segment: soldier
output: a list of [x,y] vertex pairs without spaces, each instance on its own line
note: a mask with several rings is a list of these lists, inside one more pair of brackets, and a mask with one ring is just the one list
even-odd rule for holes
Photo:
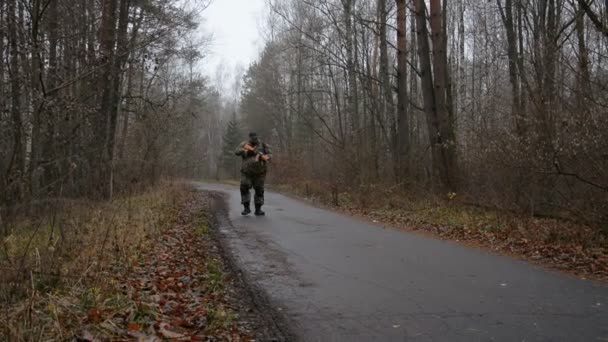
[[266,214],[261,209],[264,202],[264,183],[267,170],[267,163],[271,158],[271,153],[267,145],[260,141],[256,133],[253,132],[249,134],[249,140],[241,143],[234,153],[242,158],[240,191],[243,207],[242,215],[247,215],[251,213],[250,204],[251,198],[250,189],[253,187],[255,191],[254,201],[255,207],[255,216],[262,216]]

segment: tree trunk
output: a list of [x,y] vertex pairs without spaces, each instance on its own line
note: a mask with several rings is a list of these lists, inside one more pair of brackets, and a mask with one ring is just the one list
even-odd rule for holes
[[98,194],[103,198],[107,199],[111,198],[112,166],[112,157],[110,153],[113,145],[109,141],[114,138],[111,132],[111,118],[113,114],[114,87],[115,55],[114,47],[116,40],[116,24],[117,0],[104,0],[100,32],[100,48],[103,55],[102,59],[104,64],[102,73],[99,82],[102,93],[97,123],[96,138],[93,143],[95,146],[94,151],[91,155],[97,178],[94,182]]
[[138,18],[134,24],[132,30],[132,34],[130,38],[129,49],[130,50],[124,58],[129,57],[127,73],[127,87],[126,92],[128,101],[126,101],[127,111],[122,112],[124,116],[121,133],[121,137],[119,141],[118,152],[118,160],[123,160],[124,156],[129,127],[129,118],[132,113],[135,112],[136,103],[133,99],[133,86],[136,70],[135,65],[136,57],[134,53],[135,49],[135,45],[138,37],[141,24],[144,17],[144,10],[140,9]]
[[[47,76],[46,89],[54,89],[58,83],[58,53],[57,49],[58,41],[58,0],[50,0],[49,7],[48,25],[49,29],[49,62]],[[54,180],[59,177],[58,172],[55,153],[56,117],[57,112],[55,108],[50,108],[51,111],[55,111],[55,113],[51,112],[47,117],[47,129],[46,140],[43,146],[43,153],[49,161],[44,170],[43,184],[50,186],[49,191],[53,191],[51,184],[54,184]],[[51,97],[59,97],[55,94],[52,94]],[[42,94],[37,95],[42,97]]]
[[430,47],[428,39],[429,34],[426,22],[426,7],[425,0],[414,0],[416,21],[417,41],[417,50],[419,58],[419,64],[423,102],[423,108],[426,115],[427,126],[431,149],[433,169],[433,178],[440,177],[441,171],[441,160],[437,146],[436,141],[439,134],[439,122],[436,114],[435,105],[435,93],[434,89],[430,53]]
[[[414,72],[410,72],[410,99],[408,108],[408,112],[412,113],[413,121],[411,126],[410,124],[409,140],[411,144],[410,154],[414,155],[414,151],[413,147],[420,145],[421,140],[420,133],[422,131],[420,128],[420,113],[415,107],[415,103],[419,102],[418,81],[418,75]],[[410,50],[411,65],[418,65],[418,60],[417,56],[418,54],[416,40],[417,35],[416,24],[416,16],[412,15],[410,19],[410,24],[412,28],[410,31],[410,43],[411,41]]]
[[517,42],[514,18],[513,15],[513,5],[512,0],[506,0],[504,10],[502,6],[501,0],[497,0],[497,4],[499,8],[500,14],[506,31],[507,39],[507,48],[509,76],[512,92],[512,98],[511,115],[514,121],[516,134],[520,141],[523,141],[524,137],[524,114],[521,105],[520,83],[519,79],[517,62],[518,62]]
[[416,20],[418,35],[418,50],[424,102],[424,108],[427,118],[427,123],[433,159],[433,165],[434,173],[440,180],[444,190],[453,191],[456,185],[455,176],[455,146],[453,124],[450,119],[446,105],[446,72],[447,62],[444,51],[441,8],[440,0],[431,0],[431,24],[433,36],[434,55],[433,62],[434,80],[431,65],[430,48],[428,40],[428,29],[426,25],[426,7],[425,0],[415,0]]
[[548,2],[547,11],[547,22],[546,31],[544,39],[544,66],[543,97],[543,101],[545,105],[545,109],[543,112],[542,123],[542,129],[549,134],[547,138],[550,139],[553,137],[553,125],[552,123],[554,114],[556,95],[555,83],[556,75],[556,66],[558,50],[557,42],[558,18],[556,0],[545,0]]
[[32,109],[32,128],[31,151],[30,162],[28,172],[30,187],[30,192],[32,197],[38,196],[39,180],[39,162],[42,146],[41,128],[42,124],[41,112],[42,108],[42,98],[40,90],[40,85],[43,65],[41,62],[39,44],[38,40],[40,23],[40,0],[34,0],[32,10],[32,20],[31,37],[32,41],[31,64],[31,74],[30,83],[33,96]]
[[347,57],[346,66],[348,77],[349,88],[348,89],[348,98],[349,110],[351,117],[353,134],[359,134],[359,119],[358,96],[358,92],[357,77],[355,67],[355,63],[354,32],[354,26],[352,22],[354,9],[356,5],[356,0],[345,0],[343,2],[345,21],[345,31],[346,51]]
[[[527,114],[526,116],[527,108],[527,103],[526,98],[527,94],[528,84],[526,73],[524,69],[524,39],[523,34],[524,30],[523,19],[523,14],[524,10],[522,0],[516,0],[517,4],[517,29],[519,52],[517,60],[517,67],[519,74],[521,83],[520,86],[520,101],[519,108],[521,112],[521,116],[522,122],[524,129],[527,124]],[[526,136],[525,128],[523,135]]]
[[[5,77],[5,45],[4,32],[1,33],[3,37],[0,41],[0,102],[0,113],[4,113],[6,105],[5,101],[7,97],[5,93],[4,83]],[[0,6],[0,27],[7,27],[4,17],[6,12],[4,2]],[[4,169],[2,164],[0,170],[0,174],[4,174]]]
[[134,104],[132,100],[133,94],[132,90],[133,86],[133,79],[135,70],[133,64],[135,63],[129,62],[129,66],[127,70],[127,74],[126,97],[127,97],[126,104],[126,110],[121,110],[121,114],[123,115],[123,121],[121,126],[121,130],[120,137],[118,144],[118,152],[117,156],[118,160],[123,160],[125,151],[129,125],[129,118],[133,110]]
[[463,110],[466,96],[466,82],[465,49],[465,23],[464,19],[465,7],[464,1],[459,1],[458,4],[458,60],[457,64],[458,66],[458,82],[456,98],[456,109],[455,111],[457,115],[460,115]]
[[8,30],[8,35],[10,54],[9,68],[10,67],[11,105],[10,111],[13,123],[13,151],[9,165],[9,184],[13,184],[12,189],[17,199],[23,195],[22,190],[22,179],[25,168],[25,148],[23,130],[23,120],[21,110],[21,87],[19,61],[17,29],[17,15],[16,0],[8,0],[7,12]]
[[454,115],[454,99],[452,78],[451,74],[452,66],[452,62],[451,58],[448,58],[448,36],[447,32],[448,28],[448,1],[443,1],[442,20],[443,18],[442,29],[442,43],[443,47],[442,52],[445,63],[444,73],[446,94],[446,111],[448,116],[448,120],[452,126],[452,132],[454,133],[455,116]]
[[107,182],[110,200],[113,195],[113,184],[114,162],[116,135],[116,131],[119,107],[122,101],[121,88],[122,79],[121,71],[128,57],[129,48],[128,43],[127,34],[130,4],[130,0],[120,0],[117,38],[117,49],[112,64],[111,81],[112,85],[110,97],[109,125],[106,144],[109,173]]
[[[377,121],[382,111],[380,99],[378,97],[379,92],[378,83],[379,63],[380,35],[373,34],[373,44],[371,44],[371,55],[366,66],[368,71],[368,77],[367,81],[369,90],[370,111],[369,122],[368,124],[370,133],[369,135],[370,139],[369,147],[373,162],[371,169],[371,177],[376,180],[379,178],[380,174],[379,170],[380,166],[380,156],[378,152],[378,146],[380,146],[378,139],[378,132]],[[381,14],[377,5],[376,12],[378,30],[381,23],[380,19]]]
[[390,138],[391,148],[394,158],[393,164],[395,168],[395,176],[398,177],[397,166],[398,165],[397,158],[398,154],[397,149],[397,139],[396,130],[393,126],[395,111],[391,78],[391,73],[389,67],[387,35],[387,19],[386,0],[378,0],[377,5],[378,16],[379,42],[380,53],[379,70],[380,79],[382,87],[381,86],[384,102],[384,106],[381,107],[384,109],[383,117],[391,124]]
[[397,156],[396,160],[398,167],[398,180],[401,180],[409,174],[409,152],[410,148],[409,133],[408,103],[407,84],[407,71],[408,65],[407,60],[406,19],[406,0],[396,0],[397,6],[397,41],[398,55],[397,64],[398,109],[397,122],[398,120],[397,138]]
[[585,31],[585,15],[583,7],[579,3],[577,8],[574,9],[576,14],[576,26],[578,49],[578,66],[579,68],[577,76],[577,91],[578,89],[577,101],[579,110],[583,110],[586,108],[587,98],[591,93],[589,63],[589,55],[586,44]]
[[448,89],[447,88],[448,70],[446,46],[445,41],[445,35],[441,3],[441,0],[431,0],[431,24],[433,47],[433,65],[435,84],[435,108],[439,122],[439,134],[436,141],[437,147],[441,152],[441,175],[444,186],[451,191],[455,189],[456,185],[456,181],[455,177],[456,167],[455,153],[456,147],[453,118],[450,114],[449,104],[447,100]]

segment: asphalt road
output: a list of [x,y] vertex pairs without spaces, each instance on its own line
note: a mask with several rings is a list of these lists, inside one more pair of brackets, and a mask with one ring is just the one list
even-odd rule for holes
[[266,217],[241,217],[238,188],[229,186],[202,184],[202,188],[228,194],[228,219],[219,230],[239,266],[256,287],[262,289],[273,306],[285,316],[298,340],[307,341],[608,341],[608,286],[553,272],[524,262],[449,242],[383,227],[331,212],[279,194],[267,192]]

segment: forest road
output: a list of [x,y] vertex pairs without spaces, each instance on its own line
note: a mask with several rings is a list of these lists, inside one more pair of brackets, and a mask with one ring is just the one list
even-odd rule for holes
[[318,208],[304,202],[271,192],[266,193],[266,217],[242,216],[238,188],[226,185],[197,183],[200,189],[225,193],[227,205],[219,230],[225,246],[246,277],[284,317],[298,341],[604,341],[608,341],[608,285],[580,279],[541,268],[522,261],[449,242],[388,228]]

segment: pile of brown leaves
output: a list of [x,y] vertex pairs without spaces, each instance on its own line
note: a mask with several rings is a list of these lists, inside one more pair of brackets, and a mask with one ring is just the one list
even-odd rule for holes
[[113,275],[123,303],[118,309],[91,308],[88,312],[80,338],[89,341],[101,340],[182,341],[253,341],[259,325],[250,301],[243,290],[231,276],[222,259],[217,244],[210,234],[207,216],[210,209],[209,197],[193,192],[178,214],[177,222],[163,232],[160,238],[142,257],[138,264],[128,272]]

